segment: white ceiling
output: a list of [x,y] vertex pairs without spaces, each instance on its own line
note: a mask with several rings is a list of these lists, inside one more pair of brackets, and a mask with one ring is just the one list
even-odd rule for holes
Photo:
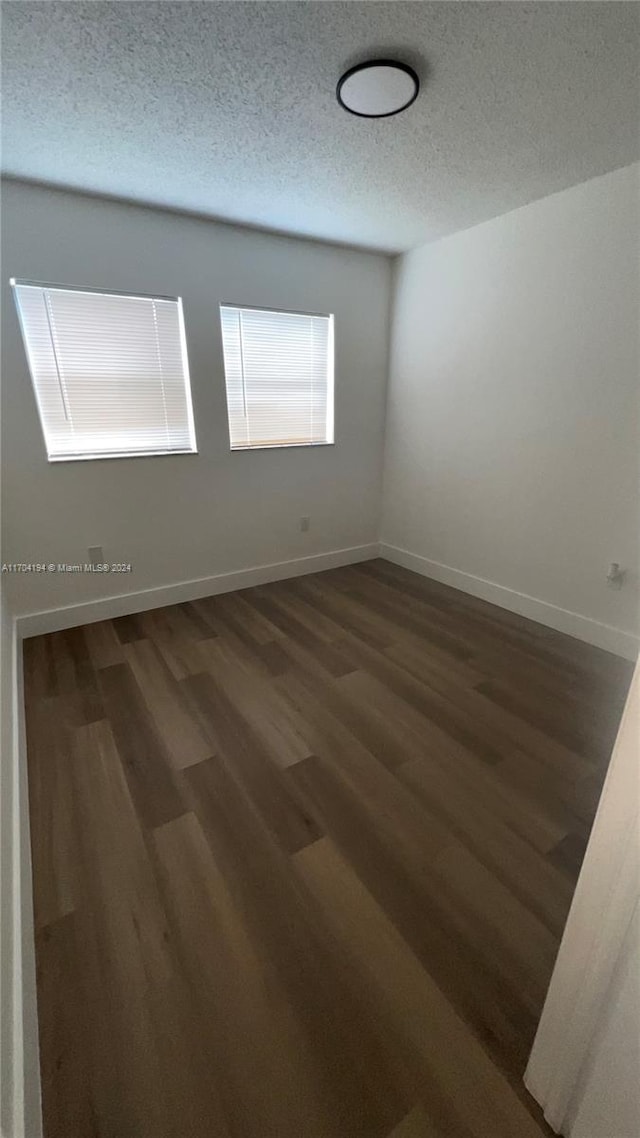
[[[420,2],[184,2],[136,0],[50,0],[46,3],[3,0],[3,170],[9,175],[198,212],[275,229],[392,251],[401,250],[487,219],[557,190],[636,160],[639,155],[639,7],[636,3]],[[335,83],[348,65],[374,55],[396,56],[414,65],[424,81],[417,103],[398,117],[375,121],[349,116],[335,101]]]

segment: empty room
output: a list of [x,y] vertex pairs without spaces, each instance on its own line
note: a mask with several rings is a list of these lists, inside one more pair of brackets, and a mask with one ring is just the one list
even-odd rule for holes
[[401,0],[2,0],[1,365],[1,1138],[592,1138],[640,1136],[640,670],[640,5],[633,2],[405,2]]

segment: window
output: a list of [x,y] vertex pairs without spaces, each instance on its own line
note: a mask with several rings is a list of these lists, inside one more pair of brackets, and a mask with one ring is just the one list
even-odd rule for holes
[[240,449],[327,444],[333,442],[333,316],[269,310],[223,305],[220,307],[231,449]]
[[196,448],[181,301],[175,298],[140,296],[68,288],[21,281],[12,281],[49,461],[195,452]]

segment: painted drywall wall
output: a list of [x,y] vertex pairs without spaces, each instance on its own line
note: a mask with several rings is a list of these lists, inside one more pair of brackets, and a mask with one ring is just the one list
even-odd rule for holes
[[13,936],[13,749],[13,684],[15,679],[13,669],[13,628],[5,597],[1,596],[0,618],[0,894],[2,919],[0,927],[0,1133],[10,1135],[13,1125],[14,1060],[13,1051],[13,987],[14,965]]
[[621,949],[615,974],[604,1002],[603,1014],[594,1038],[571,1112],[574,1116],[566,1131],[571,1138],[636,1138],[640,1132],[640,943],[640,907],[637,902],[633,917]]
[[34,931],[31,882],[30,837],[27,804],[27,785],[22,678],[22,650],[3,590],[0,600],[0,900],[2,918],[0,922],[0,1132],[4,1138],[41,1138],[42,1130],[36,999]]
[[636,1138],[640,1130],[640,1038],[637,1027],[640,1021],[640,926],[637,915],[640,896],[640,799],[637,792],[640,757],[640,660],[636,665],[625,708],[525,1076],[525,1084],[541,1106],[553,1130],[570,1138]]
[[[473,589],[475,577],[605,625],[635,633],[638,627],[638,503],[640,446],[638,433],[640,261],[638,165],[610,173],[403,256],[395,263],[382,524],[383,542],[469,576],[459,587]],[[607,587],[605,579],[609,562],[618,561],[628,572],[620,592]],[[541,607],[539,619],[553,621],[554,613]],[[509,594],[490,597],[509,606]],[[577,636],[589,627],[577,625]]]
[[[132,574],[110,578],[59,574],[13,574],[8,582],[10,602],[16,612],[36,612],[106,595],[139,590],[370,543],[378,536],[386,388],[390,261],[384,257],[46,189],[9,181],[3,185],[2,232],[3,258],[3,558],[8,562],[84,563],[88,546],[102,545],[107,562],[132,562]],[[11,276],[50,282],[181,296],[183,302],[199,455],[48,464],[9,283]],[[218,308],[222,301],[335,313],[335,446],[230,453]],[[312,519],[308,534],[298,529],[301,516]]]

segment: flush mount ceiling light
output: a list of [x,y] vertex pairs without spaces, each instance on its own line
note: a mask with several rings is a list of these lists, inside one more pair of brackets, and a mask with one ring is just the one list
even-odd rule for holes
[[376,59],[356,65],[347,71],[338,82],[336,93],[338,101],[345,110],[359,117],[376,118],[388,117],[397,114],[405,109],[415,101],[419,92],[419,78],[413,69],[404,63],[385,59]]

